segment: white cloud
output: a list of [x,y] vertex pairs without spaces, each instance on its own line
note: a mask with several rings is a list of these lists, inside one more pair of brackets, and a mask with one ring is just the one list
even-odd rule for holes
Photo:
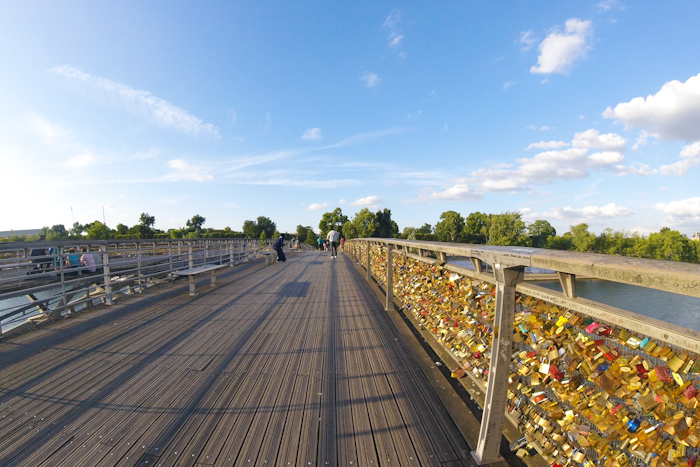
[[316,211],[325,209],[329,207],[329,203],[325,202],[321,203],[313,203],[307,207],[307,210],[312,211]]
[[624,10],[624,7],[619,0],[603,0],[597,4],[599,11],[603,12],[612,10],[613,9]]
[[379,208],[377,207],[384,203],[383,199],[374,195],[372,195],[367,197],[358,199],[358,200],[349,203],[350,206],[359,207],[367,207],[371,209]]
[[555,219],[572,219],[589,222],[594,222],[602,218],[627,217],[635,214],[635,212],[623,206],[619,206],[614,203],[610,203],[604,206],[586,206],[582,208],[578,208],[565,207],[561,208],[557,207],[551,209],[547,215]]
[[372,88],[378,86],[381,82],[381,78],[379,78],[377,74],[373,73],[366,73],[359,79],[365,83],[365,87],[370,88]]
[[[404,38],[404,35],[400,33],[399,24],[401,19],[399,11],[393,11],[386,19],[382,26],[382,29],[386,29],[390,32],[387,38],[387,43],[391,49],[398,49],[400,45]],[[402,54],[402,58],[404,58],[404,54]]]
[[687,199],[669,202],[670,203],[658,203],[653,206],[655,210],[668,216],[667,219],[670,222],[683,224],[686,223],[695,223],[700,222],[700,196]]
[[180,159],[175,159],[168,162],[167,166],[175,171],[164,176],[163,180],[171,181],[192,180],[201,182],[213,179],[213,177],[206,169],[194,165]]
[[64,147],[72,143],[72,134],[60,125],[50,121],[43,117],[32,112],[26,112],[23,117],[24,125],[24,129],[30,133],[36,136],[45,144],[49,146],[57,146]]
[[624,124],[626,128],[644,128],[649,135],[663,140],[700,141],[700,78],[699,74],[688,79],[685,83],[675,80],[665,83],[657,93],[646,97],[637,97],[628,102],[616,105],[614,109],[609,107],[602,113],[603,117],[613,119]]
[[521,44],[521,50],[524,51],[530,50],[537,41],[534,37],[532,29],[528,31],[523,31],[517,43]]
[[607,150],[621,152],[625,152],[626,148],[626,140],[619,135],[612,133],[600,135],[598,131],[594,129],[590,129],[583,132],[576,133],[572,142],[573,147]]
[[48,70],[75,82],[82,83],[105,94],[110,102],[118,102],[132,113],[139,115],[160,127],[173,129],[194,136],[206,136],[218,138],[220,136],[218,128],[211,124],[205,123],[200,119],[191,115],[184,110],[162,99],[156,97],[147,91],[137,90],[123,84],[104,78],[94,77],[78,69],[68,66],[60,66]]
[[468,185],[464,183],[459,183],[441,192],[434,192],[429,195],[429,198],[445,201],[470,201],[479,199],[483,197],[482,194],[469,189]]
[[540,73],[544,74],[555,73],[560,73],[565,74],[569,72],[576,61],[586,57],[587,52],[590,48],[588,41],[591,36],[591,21],[583,21],[577,18],[573,18],[566,21],[564,33],[557,28],[547,36],[539,46],[539,50],[538,65],[530,68],[531,73]]
[[532,125],[527,126],[528,129],[533,130],[549,131],[549,130],[553,129],[553,127],[547,126],[543,126],[539,127]]
[[346,200],[345,199],[341,199],[339,202],[340,205],[342,205],[346,204]]
[[517,84],[517,81],[508,81],[503,85],[503,89],[507,89]]
[[691,145],[684,146],[680,154],[681,160],[674,163],[659,167],[658,172],[663,175],[672,175],[685,176],[689,168],[700,165],[700,142],[696,142]]
[[322,130],[319,128],[308,128],[304,133],[301,138],[304,140],[314,141],[323,139],[322,138]]
[[569,143],[561,141],[539,141],[541,142],[529,144],[525,149],[526,150],[535,148],[542,149],[557,149],[563,147],[569,146]]
[[77,154],[69,158],[63,165],[70,168],[77,169],[85,168],[91,166],[98,164],[98,158],[93,154],[89,152],[82,152],[84,153]]

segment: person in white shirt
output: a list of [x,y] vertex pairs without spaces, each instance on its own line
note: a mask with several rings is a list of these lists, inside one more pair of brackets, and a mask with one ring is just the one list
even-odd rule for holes
[[331,255],[333,258],[337,258],[337,249],[339,238],[339,233],[333,229],[327,233],[327,239],[330,243]]

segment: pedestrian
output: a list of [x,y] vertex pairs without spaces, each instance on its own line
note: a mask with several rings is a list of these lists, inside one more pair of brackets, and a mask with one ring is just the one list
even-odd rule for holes
[[96,272],[96,264],[95,259],[92,253],[91,254],[85,246],[81,250],[83,253],[79,260],[82,267],[88,271],[92,273]]
[[331,254],[332,258],[337,258],[337,250],[339,238],[340,236],[338,232],[333,229],[327,233],[327,241],[329,242],[330,246]]
[[320,252],[323,248],[324,241],[323,239],[319,237],[317,240],[319,250]]
[[283,234],[280,234],[273,244],[273,248],[274,248],[277,254],[277,261],[285,262],[286,258],[282,248],[284,245],[284,238]]
[[344,237],[341,237],[340,242],[340,251],[343,252],[344,250],[344,243],[345,241]]

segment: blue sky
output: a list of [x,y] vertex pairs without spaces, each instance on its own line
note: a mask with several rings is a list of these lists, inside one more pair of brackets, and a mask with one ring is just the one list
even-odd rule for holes
[[125,1],[121,2],[4,0],[0,5],[0,168],[4,199],[0,207],[0,230],[21,229],[106,219],[108,226],[136,224],[142,211],[155,216],[158,229],[178,228],[196,213],[206,217],[205,227],[241,229],[243,221],[265,215],[290,232],[298,224],[317,226],[322,214],[339,206],[349,218],[364,207],[390,210],[400,228],[436,223],[443,211],[500,213],[520,210],[525,220],[548,219],[561,234],[574,224],[586,221],[596,233],[607,227],[646,234],[667,226],[688,234],[700,230],[700,115],[700,3],[693,1],[663,2],[600,1],[422,2],[342,2]]

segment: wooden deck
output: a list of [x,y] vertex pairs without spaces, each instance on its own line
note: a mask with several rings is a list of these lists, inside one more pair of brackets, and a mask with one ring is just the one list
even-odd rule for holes
[[268,466],[473,465],[468,447],[398,329],[358,271],[344,254],[335,259],[317,252],[294,255],[285,263],[250,263],[220,273],[217,287],[210,288],[206,277],[198,284],[198,296],[190,297],[183,282],[0,342],[0,466]]

